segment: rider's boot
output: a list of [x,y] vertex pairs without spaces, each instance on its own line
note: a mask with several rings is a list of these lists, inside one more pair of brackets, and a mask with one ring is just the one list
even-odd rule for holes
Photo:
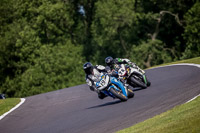
[[98,94],[98,98],[101,99],[105,99],[103,98],[107,97],[104,93],[100,92]]

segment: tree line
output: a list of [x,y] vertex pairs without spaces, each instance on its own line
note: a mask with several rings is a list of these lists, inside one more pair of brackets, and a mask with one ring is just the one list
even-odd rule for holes
[[0,93],[4,93],[9,97],[24,97],[68,87],[80,84],[85,83],[84,73],[81,66],[87,61],[97,64],[105,65],[104,58],[108,56],[127,58],[139,65],[140,67],[145,68],[168,62],[200,56],[200,2],[197,0],[151,0],[147,1],[143,0],[39,0],[35,1],[27,0],[0,0],[0,74]]

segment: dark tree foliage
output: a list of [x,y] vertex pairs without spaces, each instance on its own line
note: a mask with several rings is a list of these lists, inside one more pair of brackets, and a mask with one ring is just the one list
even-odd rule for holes
[[87,61],[97,64],[104,64],[104,59],[108,56],[128,58],[143,68],[149,67],[160,64],[181,59],[196,57],[200,55],[200,37],[199,33],[200,21],[199,17],[200,7],[199,0],[148,0],[150,1],[142,0],[73,0],[39,0],[35,1],[25,0],[0,0],[0,80],[0,93],[4,93],[10,97],[23,97],[55,90],[84,83],[84,73],[81,66]]
[[200,9],[200,2],[198,2],[185,14],[184,18],[185,17],[186,24],[184,28],[184,32],[183,36],[185,40],[187,45],[186,46],[185,52],[183,53],[183,57],[181,58],[190,58],[200,56],[200,25],[200,13],[199,15]]

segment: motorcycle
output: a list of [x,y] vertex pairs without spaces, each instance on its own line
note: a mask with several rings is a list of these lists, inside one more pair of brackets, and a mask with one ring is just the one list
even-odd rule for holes
[[118,71],[118,75],[120,80],[124,80],[130,85],[133,87],[140,87],[144,89],[150,86],[151,84],[151,83],[147,78],[145,74],[145,71],[144,71],[137,66],[135,64],[134,67],[131,66],[127,64],[118,64],[115,66],[117,73]]
[[129,99],[127,98],[132,98],[134,95],[133,91],[124,87],[124,85],[116,78],[107,74],[103,74],[100,79],[100,81],[96,83],[96,85],[98,89],[99,90],[106,95],[111,97],[113,98],[117,98],[121,100],[122,101],[126,101]]

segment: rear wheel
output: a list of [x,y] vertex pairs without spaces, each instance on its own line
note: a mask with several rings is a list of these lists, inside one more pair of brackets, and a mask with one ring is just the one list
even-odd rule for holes
[[147,80],[147,86],[149,87],[151,84],[151,82]]
[[135,86],[142,87],[143,89],[146,88],[147,88],[147,86],[143,80],[142,77],[141,77],[137,75],[134,75],[130,77],[131,83],[133,85],[137,85]]
[[128,98],[133,98],[134,97],[134,93],[133,90],[129,89],[128,90]]
[[114,96],[118,98],[122,101],[127,101],[128,99],[122,92],[118,91],[113,88],[111,88],[110,91]]

